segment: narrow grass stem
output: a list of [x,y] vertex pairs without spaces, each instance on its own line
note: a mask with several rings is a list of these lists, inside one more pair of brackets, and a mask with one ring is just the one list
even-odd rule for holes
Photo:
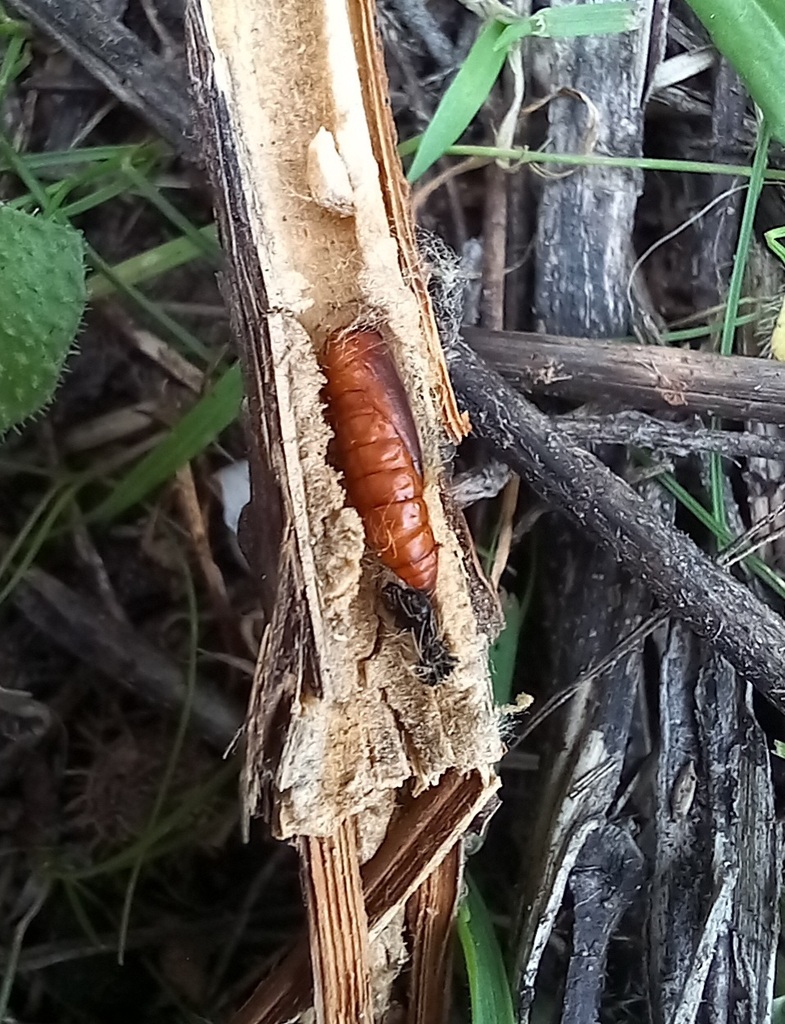
[[[581,167],[590,166],[670,172],[721,175],[750,178],[753,172],[751,166],[715,163],[715,162],[643,157],[609,156],[594,153],[590,154],[559,153],[531,150],[527,148],[502,148],[490,146],[466,145],[454,145],[445,149],[445,155],[475,157],[490,160],[508,160],[522,165],[537,163]],[[399,146],[398,151],[402,158],[415,152],[419,144],[419,136],[408,140]],[[785,170],[766,168],[764,174],[765,182],[785,182]]]
[[[720,343],[720,354],[729,356],[732,352],[739,306],[748,256],[752,238],[755,213],[764,184],[769,145],[771,137],[770,131],[765,121],[760,125],[755,153],[751,169],[749,187],[746,194],[726,303]],[[713,453],[710,459],[710,484],[712,513],[716,521],[726,530],[728,526],[725,502],[725,483],[721,457],[718,453]],[[720,423],[715,419],[713,423],[717,427]]]
[[198,604],[193,580],[187,561],[183,558],[183,576],[187,601],[189,627],[188,660],[186,672],[186,693],[171,749],[146,830],[139,848],[137,858],[132,868],[126,891],[121,918],[118,943],[118,962],[123,963],[129,928],[134,894],[145,862],[147,849],[155,843],[155,832],[171,787],[178,761],[183,748],[190,719],[196,685],[197,656],[200,625]]

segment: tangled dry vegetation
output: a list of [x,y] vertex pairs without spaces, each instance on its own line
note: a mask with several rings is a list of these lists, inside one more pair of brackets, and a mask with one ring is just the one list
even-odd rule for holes
[[[768,1019],[777,986],[781,840],[778,810],[785,657],[782,528],[785,376],[766,349],[781,298],[783,269],[763,244],[763,231],[785,224],[779,185],[762,186],[763,167],[783,168],[781,148],[763,149],[749,96],[684,2],[643,2],[640,31],[527,44],[517,75],[513,61],[460,141],[520,150],[521,162],[474,150],[443,155],[411,191],[421,250],[418,257],[386,120],[387,93],[400,141],[421,135],[478,34],[478,14],[452,0],[379,0],[376,16],[388,81],[374,62],[365,2],[348,5],[365,105],[355,135],[381,170],[385,215],[353,226],[267,174],[270,149],[242,147],[280,122],[280,166],[293,162],[330,104],[316,102],[324,67],[280,40],[311,39],[319,16],[338,24],[345,8],[331,0],[283,15],[272,3],[193,3],[187,41],[183,0],[7,0],[1,148],[3,201],[32,210],[43,193],[87,239],[89,308],[54,403],[0,447],[0,960],[0,1022],[281,1021],[311,1004],[311,961],[320,1007],[366,1005],[385,1021],[468,1021],[748,1021]],[[350,515],[318,535],[314,507],[344,501],[328,456],[314,352],[343,307],[358,315],[369,291],[398,334],[419,336],[399,357],[423,442],[444,567],[437,602],[457,664],[455,682],[431,691],[403,667],[412,653],[377,601],[378,572]],[[286,340],[293,430],[301,442],[302,501],[279,502],[260,457],[282,400],[276,337]],[[220,471],[251,451],[257,492],[242,551],[224,509]],[[256,285],[276,297],[286,259],[322,285],[294,329]],[[734,258],[745,274],[733,356],[717,352]],[[280,559],[280,514],[300,543],[287,584],[249,569]],[[297,727],[317,702],[333,702],[318,765]],[[261,389],[243,406],[236,347],[244,351],[247,392],[261,322],[273,355],[257,367]],[[341,943],[326,887],[336,862],[346,865]],[[392,225],[412,275],[390,275],[383,245]],[[492,792],[499,728],[505,750],[491,823],[476,814]],[[424,265],[446,360],[416,287]],[[465,515],[488,586],[468,563]],[[500,613],[507,623],[486,664],[485,641]],[[328,628],[339,622],[354,638],[336,654]],[[301,538],[311,529],[315,569],[303,571]],[[276,83],[261,109],[248,84]],[[369,687],[345,698],[360,662]],[[256,65],[232,64],[252,36]],[[343,991],[361,962],[365,988]],[[259,643],[268,651],[251,699]],[[248,215],[250,197],[259,200],[263,230]],[[259,237],[276,222],[278,252]],[[474,433],[454,443],[466,411]],[[334,582],[353,572],[353,599]],[[455,837],[468,832],[466,872]],[[305,690],[290,691],[297,660]],[[460,895],[456,940],[448,928]],[[250,699],[248,742],[239,734]]]

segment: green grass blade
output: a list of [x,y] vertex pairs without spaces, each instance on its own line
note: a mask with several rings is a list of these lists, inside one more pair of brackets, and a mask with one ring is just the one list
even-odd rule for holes
[[[43,153],[23,154],[22,158],[29,169],[33,172],[49,169],[54,169],[59,172],[64,167],[74,165],[87,165],[97,162],[109,161],[118,162],[124,159],[135,159],[141,156],[145,159],[159,158],[163,153],[162,147],[149,143],[126,145],[86,147],[64,151],[60,150]],[[0,172],[6,172],[13,169],[7,162],[0,160]]]
[[471,1024],[514,1024],[515,1019],[509,983],[501,951],[487,907],[471,878],[467,874],[467,893],[459,911],[457,921],[457,932],[465,961],[471,1000]]
[[[513,161],[521,165],[536,163],[549,164],[561,164],[574,167],[598,167],[632,169],[681,173],[720,175],[732,177],[750,177],[752,172],[750,166],[703,161],[625,156],[614,157],[596,153],[582,154],[532,150],[526,147],[504,147],[461,144],[449,146],[445,151],[445,155],[493,160]],[[424,136],[415,136],[399,144],[398,151],[401,158],[416,152]],[[765,172],[766,182],[785,182],[785,171],[768,167]]]
[[745,83],[752,97],[763,112],[773,134],[779,141],[785,143],[785,93],[782,82],[785,65],[785,3],[781,0],[686,0],[702,22],[718,50],[729,60]]
[[753,233],[755,214],[764,183],[770,136],[768,127],[764,121],[759,131],[754,159],[740,227],[733,268],[726,303],[720,347],[720,354],[728,355],[732,353],[736,322],[748,255]]
[[8,164],[15,175],[22,181],[42,213],[46,216],[49,214],[51,205],[49,197],[46,191],[37,180],[21,156],[16,151],[2,131],[0,131],[0,156]]
[[534,588],[535,573],[533,565],[529,572],[524,593],[521,598],[513,593],[502,592],[501,596],[505,625],[500,634],[491,646],[489,652],[489,659],[494,700],[497,707],[511,702],[514,676],[521,631],[530,607]]
[[[669,473],[663,473],[658,478],[659,482],[700,522],[714,535],[720,548],[724,548],[734,541],[734,535],[722,524]],[[766,584],[781,598],[785,598],[785,580],[756,555],[750,555],[742,559],[747,569],[753,573]]]
[[214,231],[200,230],[167,199],[158,186],[153,183],[130,161],[122,170],[136,192],[159,211],[183,236],[191,241],[195,249],[216,266],[221,262],[222,251],[216,239]]
[[32,27],[29,23],[8,15],[0,3],[0,37],[7,38],[17,36],[21,36],[26,38],[30,38],[34,35]]
[[0,1021],[9,1021],[8,1010],[19,961],[26,933],[47,900],[51,888],[50,883],[37,880],[37,891],[29,906],[12,931],[10,944],[7,948],[3,976],[0,985]]
[[239,365],[235,364],[226,371],[210,392],[204,395],[161,443],[139,462],[115,488],[107,498],[87,515],[89,521],[110,521],[144,499],[171,478],[176,472],[208,447],[238,415],[242,396],[242,379]]
[[188,607],[189,639],[188,662],[186,672],[186,693],[175,734],[147,826],[141,836],[141,844],[129,877],[124,900],[118,938],[118,963],[123,964],[127,944],[134,895],[146,861],[147,850],[154,845],[155,829],[159,822],[174,779],[175,772],[185,741],[190,719],[197,679],[197,659],[200,625],[198,604],[193,579],[186,560],[183,555],[183,574]]
[[[115,293],[119,287],[118,281],[127,287],[133,287],[163,273],[181,266],[203,254],[203,244],[196,245],[192,239],[184,237],[171,240],[119,263],[112,267],[112,278],[107,278],[102,270],[89,276],[87,283],[89,297],[93,300],[104,298]],[[216,239],[216,229],[213,224],[197,230],[205,237],[209,246]]]
[[[37,161],[28,155],[20,155],[20,159],[26,170],[44,190],[60,220],[75,216],[128,191],[127,183],[121,173],[122,159],[115,157],[90,162],[82,159],[71,175],[61,176],[65,166],[72,166],[73,162],[57,167],[56,179],[43,186],[44,177],[36,171]],[[154,154],[149,148],[140,146],[127,156],[125,162],[137,164],[149,174],[155,165]],[[15,197],[8,203],[16,208],[27,209],[36,202],[35,197],[29,192]],[[75,201],[73,209],[64,207],[66,200],[77,190],[85,193],[89,185],[98,187],[88,195]]]
[[11,84],[30,63],[30,53],[24,37],[17,35],[12,35],[8,40],[0,69],[0,102],[4,101],[6,93]]
[[[673,344],[703,338],[709,338],[721,334],[722,326],[707,324],[698,327],[664,331],[661,336],[662,342],[666,344]],[[735,329],[758,321],[767,315],[765,310],[761,309],[757,311],[736,317],[733,323]]]
[[[126,195],[128,191],[128,184],[118,180],[105,185],[66,204],[58,205],[57,212],[58,216],[67,220],[81,215],[120,196]],[[55,201],[59,204],[60,196],[55,196]]]
[[[210,362],[212,355],[208,348],[190,331],[162,310],[157,303],[149,299],[135,287],[127,283],[116,274],[114,268],[104,260],[89,244],[87,248],[88,260],[99,274],[105,277],[117,291],[124,295],[147,315],[164,332],[181,345],[183,349],[206,363]],[[93,300],[96,296],[97,275],[91,275],[87,281],[88,297]],[[193,252],[192,244],[188,240],[177,239],[182,242]]]
[[[753,231],[755,214],[763,187],[770,137],[768,126],[764,120],[759,130],[751,177],[745,201],[726,302],[720,346],[720,355],[731,355],[735,334],[735,325]],[[724,475],[721,457],[718,453],[712,453],[709,461],[711,499],[714,518],[727,528],[727,513],[725,505],[725,492]],[[712,425],[719,426],[719,421],[715,418]]]
[[637,4],[623,0],[617,2],[544,9],[531,16],[519,20],[507,26],[496,44],[496,48],[506,50],[517,41],[527,36],[546,38],[572,38],[591,35],[617,34],[635,29],[638,25]]
[[409,182],[417,180],[460,136],[483,105],[498,77],[506,59],[506,50],[496,50],[496,44],[504,31],[504,25],[494,19],[485,24],[460,69],[441,100],[428,127],[423,136],[408,175]]
[[[5,602],[33,563],[41,549],[53,533],[57,522],[64,511],[73,500],[77,490],[77,484],[71,484],[60,490],[48,493],[42,502],[19,533],[3,559],[0,569],[0,606]],[[41,517],[38,510],[45,510],[47,514]],[[50,503],[50,493],[53,498]]]
[[93,925],[82,897],[84,889],[78,882],[67,879],[61,879],[61,884],[68,903],[77,923],[86,936],[96,947],[100,948],[101,942],[98,931]]

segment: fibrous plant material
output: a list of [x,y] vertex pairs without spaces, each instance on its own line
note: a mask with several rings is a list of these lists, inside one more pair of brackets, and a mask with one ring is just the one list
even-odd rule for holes
[[372,999],[368,931],[356,851],[356,830],[354,820],[340,822],[330,838],[307,836],[301,840],[302,874],[308,912],[311,963],[314,974],[318,1018],[331,1020],[338,1024],[347,1024],[372,1018]]
[[[499,749],[486,683],[486,638],[474,615],[461,547],[448,522],[438,494],[444,426],[432,397],[439,394],[453,431],[461,428],[433,340],[436,335],[405,210],[404,189],[382,96],[384,85],[368,12],[358,3],[347,21],[344,5],[328,1],[318,10],[281,19],[277,4],[213,4],[206,2],[191,8],[198,41],[190,47],[201,93],[212,109],[206,123],[216,139],[221,228],[233,268],[226,285],[246,369],[253,490],[258,502],[249,509],[247,533],[270,549],[264,568],[272,622],[265,639],[249,726],[249,811],[257,811],[265,789],[272,800],[274,823],[280,834],[329,834],[337,818],[378,808],[380,791],[391,792],[413,775],[419,785],[430,785],[448,766],[469,769],[492,763]],[[331,433],[324,416],[318,355],[328,338],[360,318],[374,321],[389,347],[405,387],[422,443],[425,498],[439,549],[438,582],[434,597],[447,640],[460,662],[448,683],[435,694],[401,668],[403,640],[396,632],[381,628],[376,608],[378,562],[365,560],[362,527],[327,456]],[[352,188],[354,216],[342,216],[310,190],[309,147],[320,131],[329,131]],[[248,43],[264,34],[264,52]],[[299,95],[295,117],[291,95]]]
[[[358,900],[357,868],[378,849],[404,785],[416,792],[432,788],[449,770],[483,792],[493,788],[493,766],[500,752],[487,669],[489,622],[479,618],[472,601],[475,572],[440,492],[442,442],[465,431],[451,391],[417,253],[387,105],[387,91],[369,3],[332,0],[285,11],[273,0],[200,1],[191,6],[189,52],[203,111],[223,242],[231,262],[225,289],[245,370],[253,496],[242,525],[259,576],[268,622],[259,658],[247,726],[246,805],[249,814],[265,812],[279,837],[301,837],[308,902],[318,898],[307,864],[319,865],[323,891],[340,892],[345,908],[355,907],[354,929],[367,928]],[[411,640],[390,622],[382,608],[383,560],[366,550],[363,526],[328,452],[332,434],[323,408],[321,363],[330,340],[355,327],[376,331],[400,377],[421,445],[422,497],[439,555],[435,583],[427,587],[451,662],[449,675],[433,687],[423,686]],[[311,908],[312,937],[318,933],[325,970],[315,971],[319,1019],[336,1020],[359,1002],[329,984],[327,960],[341,957],[341,939],[326,949],[331,923]],[[366,991],[368,967],[358,957],[352,983],[355,995]],[[446,851],[415,865],[422,882]],[[357,839],[350,849],[337,840],[352,819]]]
[[[441,893],[447,888],[446,872],[457,873],[459,862],[451,856],[458,839],[492,800],[498,783],[487,786],[478,773],[463,777],[456,773],[447,773],[440,783],[415,798],[404,797],[380,848],[362,868],[363,894],[369,930],[373,938],[393,920],[401,907],[421,888],[434,870],[443,871]],[[310,1005],[313,993],[307,936],[302,935],[278,967],[261,982],[246,1002],[231,1019],[230,1024],[268,1024],[291,1019]],[[440,961],[432,964],[434,971],[441,970]]]
[[415,1024],[446,1020],[449,1005],[450,975],[454,918],[458,904],[461,875],[461,848],[456,844],[442,863],[432,871],[425,882],[414,892],[407,905],[407,920],[412,949],[409,1020]]

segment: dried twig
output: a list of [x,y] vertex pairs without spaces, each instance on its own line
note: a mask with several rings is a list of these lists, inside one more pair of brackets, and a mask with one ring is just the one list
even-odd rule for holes
[[684,349],[511,332],[493,332],[477,328],[466,328],[463,334],[472,347],[511,383],[536,394],[557,396],[579,402],[613,402],[625,408],[708,413],[735,420],[756,420],[780,424],[785,418],[785,368],[771,360],[716,355]]
[[430,1024],[448,1020],[453,926],[459,895],[463,852],[459,843],[453,849],[415,892],[406,906],[408,930],[413,942],[409,995],[408,1024]]
[[311,966],[316,979],[317,1020],[346,1024],[371,1020],[373,1016],[370,978],[368,932],[359,870],[354,821],[348,820],[340,824],[331,837],[304,837],[300,840],[303,886],[305,890],[309,924]]
[[[371,934],[383,928],[401,906],[448,856],[471,822],[493,798],[498,783],[485,784],[475,772],[467,777],[451,772],[441,782],[418,797],[407,801],[393,821],[384,842],[377,853],[362,869],[365,908]],[[313,993],[307,940],[304,934],[281,964],[260,985],[231,1019],[230,1024],[275,1024],[292,1018],[310,1005]]]
[[662,420],[634,411],[629,411],[607,416],[583,415],[579,414],[555,418],[553,422],[562,432],[564,438],[573,444],[585,447],[589,445],[621,445],[646,449],[655,452],[683,456],[704,452],[717,452],[727,457],[737,459],[755,457],[771,460],[785,460],[785,438],[775,435],[754,433],[749,431],[727,431]]
[[220,626],[226,653],[240,653],[242,642],[238,632],[237,619],[232,609],[223,574],[214,559],[204,516],[197,492],[192,469],[189,463],[176,474],[178,503],[184,524],[191,541],[215,616]]
[[493,444],[498,454],[523,476],[548,501],[592,529],[599,539],[611,548],[632,575],[641,578],[672,614],[685,620],[700,635],[711,641],[761,693],[785,712],[785,697],[780,682],[785,676],[785,628],[780,618],[754,597],[746,587],[716,565],[686,536],[673,528],[636,493],[592,455],[565,442],[557,426],[513,390],[464,343],[459,341],[454,347],[451,369],[454,386],[469,411],[476,434]]
[[201,162],[201,148],[195,137],[192,120],[191,104],[186,90],[184,70],[157,56],[117,18],[105,12],[100,0],[19,0],[10,0],[9,6],[28,19],[46,35],[57,41],[77,62],[81,64],[125,106],[139,114],[176,150],[197,163]]
[[[52,641],[78,658],[88,661],[91,668],[102,674],[113,684],[128,688],[149,703],[178,711],[187,697],[182,671],[162,653],[154,648],[131,627],[119,622],[101,606],[83,597],[53,577],[39,570],[31,570],[14,591],[14,602],[23,615]],[[193,699],[191,716],[195,729],[207,740],[224,750],[238,732],[242,721],[241,710],[212,688],[200,682]]]
[[[596,1020],[605,982],[609,933],[629,903],[640,871],[633,842],[607,820],[621,781],[643,668],[639,650],[613,665],[605,686],[577,696],[560,720],[561,737],[544,780],[534,830],[540,841],[531,843],[519,873],[525,893],[521,903],[514,955],[519,1021],[527,1021],[540,964],[568,885],[573,889],[575,914],[563,1012],[564,1020]],[[536,322],[552,333],[612,337],[628,331],[629,242],[643,176],[629,169],[588,169],[548,176],[539,201],[535,239],[533,308]],[[543,86],[552,96],[548,106],[548,142],[557,151],[581,151],[593,136],[603,152],[639,153],[642,149],[647,32],[555,42]],[[580,667],[599,659],[649,611],[650,597],[639,579],[624,573],[613,553],[601,550],[572,523],[556,522],[549,537],[543,600],[550,606],[547,621],[555,645],[551,677],[556,687],[573,678]],[[640,4],[641,25],[649,24],[652,2]],[[574,99],[586,109],[577,117]]]

